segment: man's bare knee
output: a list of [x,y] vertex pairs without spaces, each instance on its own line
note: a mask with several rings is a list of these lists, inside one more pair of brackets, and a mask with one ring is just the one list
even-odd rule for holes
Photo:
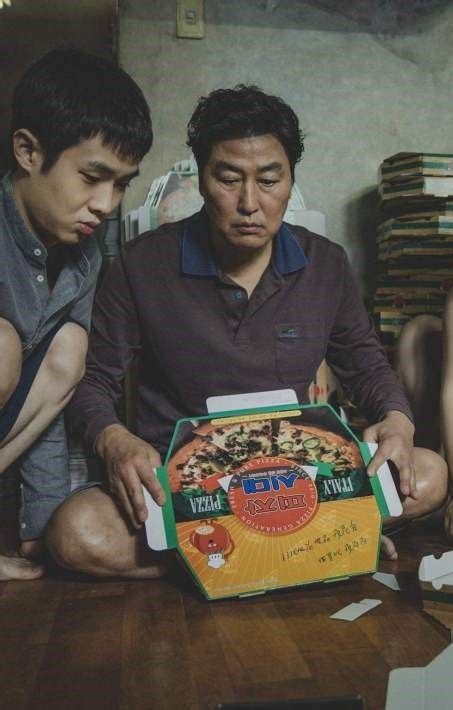
[[447,498],[449,482],[448,467],[444,459],[433,451],[423,448],[415,448],[414,453],[417,481],[417,489],[418,497],[416,500],[406,499],[405,506],[405,516],[412,518],[423,516],[439,509],[445,502]]
[[112,498],[99,488],[91,488],[72,497],[58,509],[49,523],[46,533],[46,544],[52,556],[59,565],[69,570],[86,573],[98,577],[154,578],[162,575],[166,569],[165,553],[153,553],[146,548],[140,534],[129,529]]
[[71,393],[83,377],[85,370],[85,362],[88,342],[88,338],[84,329],[80,326],[74,323],[66,323],[58,332],[55,336],[44,359],[43,364],[46,369],[51,380],[57,385],[58,391],[63,391],[65,395]]
[[16,388],[19,381],[22,365],[22,347],[20,338],[14,327],[6,320],[0,317],[0,351],[1,355],[0,372],[0,409],[4,406],[9,399]]
[[49,523],[46,533],[46,546],[57,563],[61,566],[72,571],[85,572],[92,574],[103,568],[111,550],[113,540],[109,539],[108,526],[103,524],[102,517],[96,509],[96,497],[95,492],[90,490],[74,496],[61,506],[56,512]]

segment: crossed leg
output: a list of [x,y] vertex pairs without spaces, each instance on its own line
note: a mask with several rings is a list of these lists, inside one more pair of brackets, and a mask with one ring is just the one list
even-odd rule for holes
[[166,553],[154,553],[148,549],[143,538],[143,531],[131,530],[112,497],[100,488],[90,488],[74,495],[61,505],[53,515],[46,531],[46,546],[57,563],[64,568],[98,577],[153,578],[161,576],[166,570]]
[[[83,375],[87,345],[87,336],[83,328],[75,323],[67,322],[55,334],[40,365],[32,385],[13,425],[0,443],[0,475],[35,442],[68,403],[78,383]],[[0,405],[4,407],[10,400],[19,382],[22,369],[22,352],[20,340],[14,328],[5,319],[0,319],[0,351],[2,355],[2,365],[0,375]],[[22,557],[0,555],[0,579],[27,579],[39,577],[44,572],[40,564],[23,558],[36,556],[39,551],[40,543],[34,539],[22,543],[21,550]],[[5,540],[0,540],[0,545],[5,553]]]

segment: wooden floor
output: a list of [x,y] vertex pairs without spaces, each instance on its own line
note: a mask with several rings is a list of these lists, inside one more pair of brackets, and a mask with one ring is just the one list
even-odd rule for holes
[[[150,582],[99,582],[54,576],[30,583],[0,582],[0,707],[9,710],[36,710],[186,708],[215,708],[218,702],[272,700],[356,694],[365,697],[367,710],[383,710],[389,671],[398,667],[426,665],[448,645],[449,632],[422,611],[415,573],[421,555],[446,550],[438,533],[416,531],[399,539],[400,560],[395,563],[381,562],[381,570],[396,573],[403,590],[396,593],[367,577],[329,585],[320,585],[239,600],[208,602],[202,599],[177,565],[168,579]],[[381,598],[383,604],[353,623],[330,620],[328,616],[348,603],[366,598]]]

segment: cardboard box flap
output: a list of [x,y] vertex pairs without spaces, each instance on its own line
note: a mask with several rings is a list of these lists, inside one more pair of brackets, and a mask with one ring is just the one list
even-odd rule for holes
[[165,467],[159,467],[154,470],[157,477],[165,491],[166,497],[166,503],[162,506],[158,505],[144,486],[142,486],[146,505],[148,510],[148,517],[145,523],[145,527],[148,544],[154,551],[161,551],[175,548],[177,544],[176,528],[171,494],[166,473]]
[[[397,491],[389,466],[386,462],[378,470],[376,475],[371,478],[371,485],[375,494],[382,517],[399,517],[403,511],[402,504]],[[359,447],[363,458],[366,465],[368,465],[378,448],[377,444],[369,442],[359,442]]]
[[439,590],[445,585],[453,585],[453,551],[449,551],[438,557],[432,555],[426,556],[422,558],[419,568],[418,575],[421,582],[431,583],[435,590]]
[[390,672],[385,710],[428,710],[450,710],[452,706],[453,684],[453,677],[451,671],[453,667],[453,645],[450,645],[425,667],[419,668],[406,668],[396,669]]

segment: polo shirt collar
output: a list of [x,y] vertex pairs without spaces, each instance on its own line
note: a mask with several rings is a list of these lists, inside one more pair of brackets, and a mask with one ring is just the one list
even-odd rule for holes
[[2,185],[4,192],[4,197],[5,213],[9,224],[12,225],[12,235],[18,246],[28,260],[43,263],[47,257],[47,250],[41,242],[31,231],[26,224],[17,206],[13,195],[11,177],[10,172],[2,178]]
[[[0,181],[0,189],[3,189],[4,195],[5,213],[9,223],[12,227],[12,237],[28,262],[35,262],[40,264],[45,264],[48,254],[47,249],[34,233],[31,231],[25,222],[17,206],[13,193],[11,177],[11,173],[7,173]],[[90,257],[96,248],[95,243],[95,235],[91,237],[83,240],[81,244],[72,245],[71,251],[74,255],[80,269],[86,275],[90,270]]]
[[[182,238],[181,265],[183,274],[193,276],[217,276],[218,270],[210,244],[209,237],[209,226],[206,214],[203,210],[187,221],[184,227]],[[279,274],[284,275],[298,271],[305,267],[308,260],[302,247],[297,240],[287,223],[282,224],[274,240],[272,259],[271,262],[273,267]]]

